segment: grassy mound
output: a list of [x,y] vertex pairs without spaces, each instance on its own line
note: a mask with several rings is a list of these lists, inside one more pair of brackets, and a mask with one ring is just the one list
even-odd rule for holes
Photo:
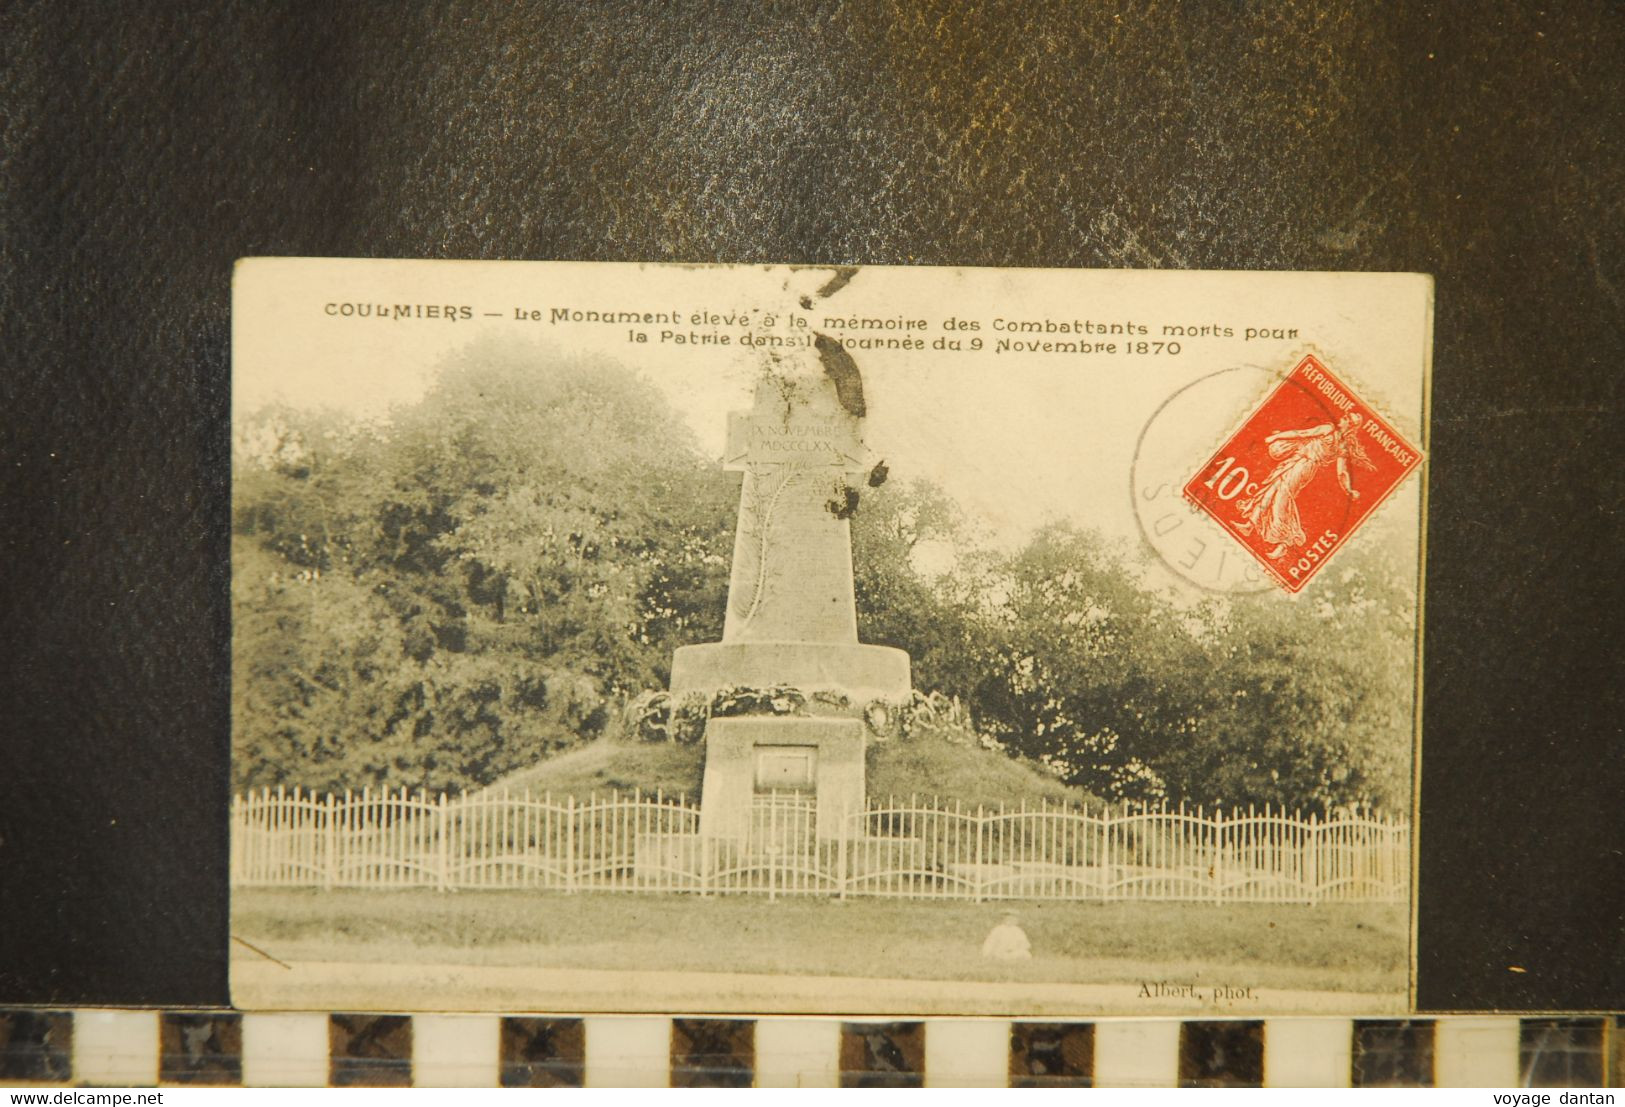
[[904,739],[871,743],[867,755],[867,790],[871,800],[887,797],[934,796],[969,807],[1012,808],[1040,803],[1099,806],[1099,801],[1084,790],[1065,785],[1031,761],[1020,760],[978,746],[950,742],[941,731],[925,730]]
[[[935,796],[970,807],[1012,807],[1043,802],[1077,805],[1095,802],[1087,792],[1066,786],[1032,764],[974,746],[948,741],[941,733],[928,731],[903,739],[870,743],[867,758],[867,785],[870,798]],[[584,797],[596,794],[657,791],[699,799],[704,760],[704,744],[640,743],[604,739],[518,771],[492,785],[490,791]]]
[[668,743],[636,743],[603,738],[591,744],[563,753],[511,774],[493,784],[488,791],[518,794],[527,791],[538,796],[548,792],[557,797],[575,796],[584,799],[594,794],[660,791],[673,796],[684,795],[696,800],[699,796],[704,759],[703,746]]

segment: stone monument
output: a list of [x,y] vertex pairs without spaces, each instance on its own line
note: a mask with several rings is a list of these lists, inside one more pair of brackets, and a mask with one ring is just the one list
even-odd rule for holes
[[777,370],[758,381],[752,411],[730,413],[724,468],[744,472],[722,642],[677,648],[672,665],[671,689],[673,705],[711,700],[722,689],[789,687],[818,698],[820,712],[810,716],[754,715],[710,718],[706,728],[701,824],[707,837],[743,834],[756,795],[770,791],[801,791],[816,797],[818,837],[837,836],[840,818],[864,805],[865,706],[878,702],[896,706],[907,702],[911,693],[909,656],[902,650],[858,642],[849,522],[853,490],[868,470],[859,414],[844,406],[833,379],[822,373],[790,375]]

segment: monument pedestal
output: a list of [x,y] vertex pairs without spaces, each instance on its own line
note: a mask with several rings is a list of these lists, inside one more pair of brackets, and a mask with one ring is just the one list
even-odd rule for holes
[[670,687],[673,708],[681,710],[697,699],[708,708],[723,689],[793,688],[810,698],[821,693],[837,715],[712,717],[706,725],[701,834],[782,858],[844,836],[843,819],[864,810],[866,726],[861,713],[875,700],[899,707],[911,698],[910,660],[905,650],[859,643],[849,518],[859,499],[855,485],[870,469],[859,423],[865,409],[860,396],[841,394],[822,361],[794,369],[786,362],[758,381],[752,410],[730,414],[724,468],[743,473],[722,641],[678,648],[673,658]]
[[842,837],[842,819],[865,809],[865,726],[859,719],[747,716],[710,719],[705,733],[706,757],[702,790],[701,829],[703,836],[744,840],[749,832],[754,799],[758,794],[776,791],[803,792],[816,797],[816,837],[821,840]]
[[847,696],[855,710],[877,699],[894,704],[907,703],[911,694],[910,658],[905,651],[886,646],[808,642],[752,642],[710,643],[681,647],[674,651],[670,684],[673,701],[679,704],[696,694],[708,701],[721,689],[730,687],[759,688],[788,686],[807,693],[833,689]]

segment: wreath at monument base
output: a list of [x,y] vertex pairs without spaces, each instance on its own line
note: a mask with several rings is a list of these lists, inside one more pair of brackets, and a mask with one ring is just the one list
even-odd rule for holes
[[672,740],[670,695],[664,692],[645,691],[627,702],[621,713],[621,734],[642,742],[664,742]]
[[690,695],[671,707],[670,740],[683,744],[695,744],[702,740],[710,713],[711,701],[700,695]]
[[[734,686],[718,689],[709,697],[697,692],[675,702],[667,692],[645,692],[629,701],[622,714],[622,732],[637,741],[693,744],[702,740],[709,718],[852,715],[853,707],[849,694],[832,688],[808,691],[783,685],[763,687]],[[879,741],[908,737],[917,724],[939,727],[965,714],[957,699],[951,700],[937,692],[927,696],[915,691],[907,701],[871,700],[858,711],[870,736]]]
[[785,716],[807,714],[808,697],[800,690],[790,686],[750,687],[725,687],[716,691],[710,702],[710,716],[715,717],[731,717],[755,715]]

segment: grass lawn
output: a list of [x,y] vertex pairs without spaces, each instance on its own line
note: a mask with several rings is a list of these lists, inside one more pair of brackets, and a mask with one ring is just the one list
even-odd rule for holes
[[948,980],[1119,983],[1158,979],[1316,991],[1403,992],[1406,983],[1407,929],[1404,905],[1298,905],[1032,902],[1015,904],[1035,952],[1031,962],[998,965],[979,957],[980,942],[1007,904],[787,897],[773,902],[759,896],[705,898],[683,895],[536,892],[312,891],[239,889],[234,892],[232,933],[286,960],[432,962],[594,969],[742,972]]

